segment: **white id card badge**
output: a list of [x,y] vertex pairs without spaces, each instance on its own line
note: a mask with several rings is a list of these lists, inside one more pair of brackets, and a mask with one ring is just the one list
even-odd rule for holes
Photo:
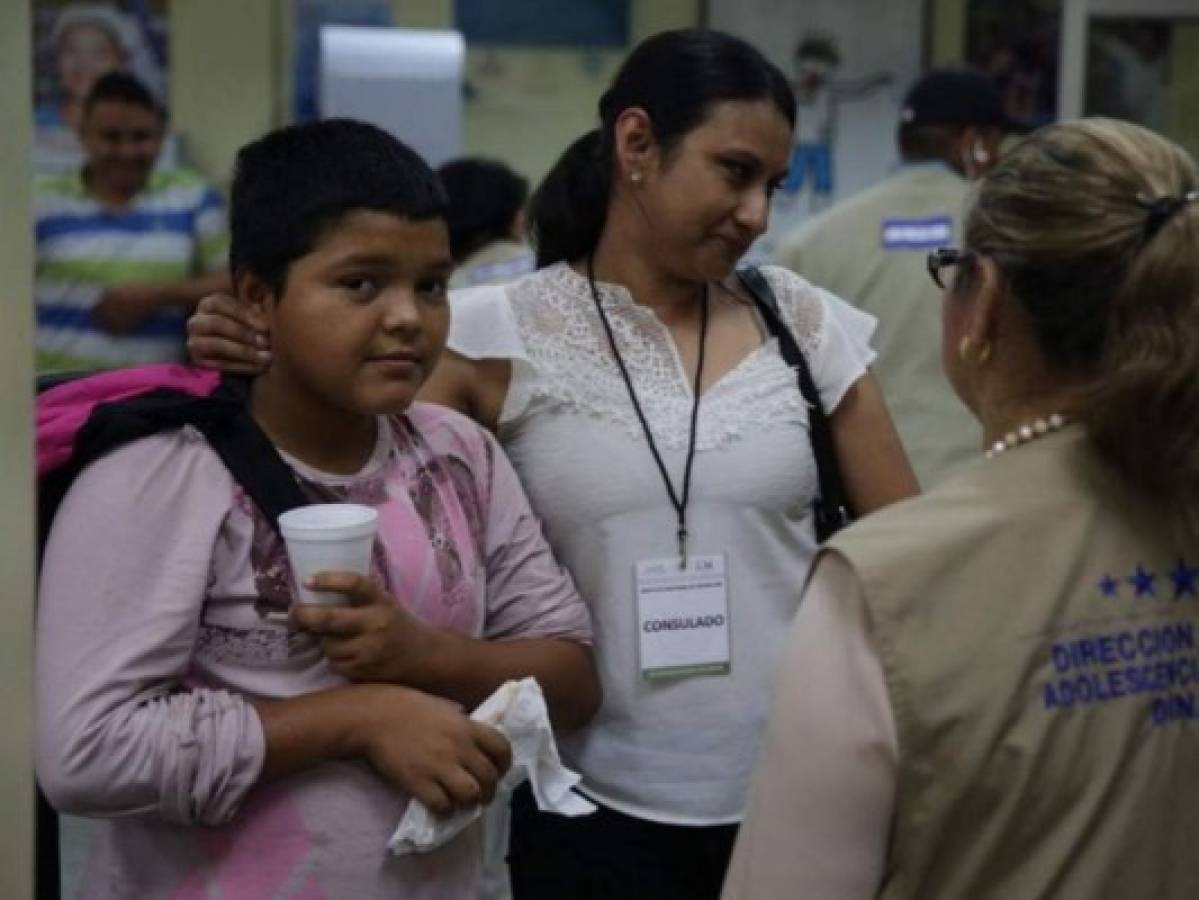
[[726,565],[724,555],[690,556],[681,569],[679,557],[638,561],[635,568],[635,587],[638,613],[639,659],[642,676],[649,681],[701,675],[724,675],[730,671],[731,657]]

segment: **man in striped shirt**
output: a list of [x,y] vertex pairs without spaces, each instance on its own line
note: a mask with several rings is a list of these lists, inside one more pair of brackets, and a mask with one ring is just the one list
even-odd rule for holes
[[221,197],[196,174],[185,170],[154,170],[165,132],[166,114],[143,85],[127,74],[115,72],[99,78],[85,102],[80,135],[87,159],[81,171],[40,178],[35,184],[37,346],[39,371],[104,367],[182,360],[186,316],[202,295],[229,288],[226,273],[227,230]]

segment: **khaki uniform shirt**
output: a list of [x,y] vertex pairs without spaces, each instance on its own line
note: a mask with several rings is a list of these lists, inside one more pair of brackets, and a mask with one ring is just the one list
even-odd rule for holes
[[777,262],[879,319],[873,343],[879,355],[873,368],[919,480],[927,488],[977,455],[981,440],[978,426],[945,379],[940,362],[940,294],[927,273],[926,258],[929,249],[961,243],[961,220],[968,196],[968,182],[940,163],[908,166],[882,182],[818,216],[782,242],[776,254]]
[[535,255],[527,244],[509,240],[498,240],[486,245],[467,258],[456,269],[449,282],[449,288],[453,290],[476,286],[505,284],[533,271],[535,267]]

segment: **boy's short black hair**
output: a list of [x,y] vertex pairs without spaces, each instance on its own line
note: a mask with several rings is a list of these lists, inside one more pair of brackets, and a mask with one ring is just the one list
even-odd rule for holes
[[528,199],[529,182],[502,162],[483,158],[461,158],[444,164],[436,171],[449,197],[448,221],[452,254],[455,261],[460,262],[489,243],[509,237],[516,219]]
[[433,171],[419,155],[396,138],[376,126],[348,119],[332,119],[281,128],[243,147],[237,155],[231,192],[230,225],[231,229],[230,268],[234,279],[249,271],[267,283],[278,295],[284,291],[289,265],[312,250],[323,231],[349,212],[361,210],[389,213],[412,221],[445,218],[448,206],[446,195]]
[[99,102],[116,101],[150,110],[163,122],[166,118],[165,110],[145,85],[135,77],[126,72],[114,70],[105,74],[96,80],[83,102],[83,114],[85,118]]

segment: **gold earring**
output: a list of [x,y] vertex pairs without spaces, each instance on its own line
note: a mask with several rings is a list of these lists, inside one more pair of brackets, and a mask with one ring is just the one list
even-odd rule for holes
[[976,358],[971,360],[971,350],[973,343],[968,336],[963,336],[958,347],[958,353],[961,361],[967,363],[973,362],[979,365],[985,364],[990,358],[992,350],[990,343],[985,341],[980,344]]

